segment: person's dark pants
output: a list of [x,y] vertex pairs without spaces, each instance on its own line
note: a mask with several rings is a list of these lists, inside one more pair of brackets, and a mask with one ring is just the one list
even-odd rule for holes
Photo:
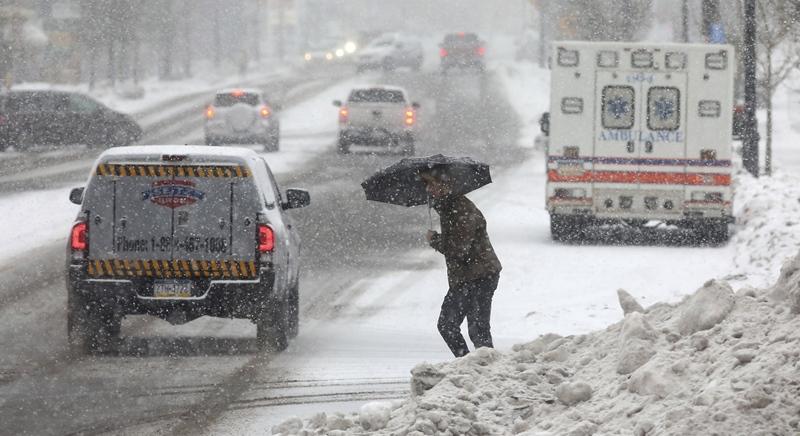
[[466,317],[468,324],[469,337],[476,349],[482,347],[493,347],[490,327],[491,305],[493,296],[498,284],[499,274],[492,274],[473,281],[466,282],[450,288],[442,304],[438,325],[438,330],[450,349],[456,357],[461,357],[469,353],[468,346],[460,331],[460,327]]

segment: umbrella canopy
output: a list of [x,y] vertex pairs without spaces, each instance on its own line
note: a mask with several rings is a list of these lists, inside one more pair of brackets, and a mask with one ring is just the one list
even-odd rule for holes
[[428,157],[406,158],[378,172],[367,179],[361,184],[365,192],[367,200],[382,202],[405,206],[414,206],[428,203],[428,195],[424,183],[418,174],[423,171],[439,168],[451,179],[453,195],[465,194],[492,182],[488,165],[468,158],[455,158],[439,154]]

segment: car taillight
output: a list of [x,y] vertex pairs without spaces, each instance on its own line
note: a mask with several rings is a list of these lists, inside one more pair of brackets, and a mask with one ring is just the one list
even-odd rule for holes
[[269,226],[265,224],[258,224],[258,249],[259,253],[265,253],[274,251],[275,242],[273,229]]
[[211,119],[214,118],[215,114],[215,111],[213,106],[209,106],[206,108],[205,115],[207,119]]
[[445,48],[441,48],[440,51],[440,57],[442,57],[443,58],[448,56],[448,52]]
[[346,107],[342,107],[339,111],[339,122],[341,123],[345,123],[348,121],[349,115],[349,111]]
[[414,124],[415,122],[415,112],[413,109],[409,108],[405,110],[405,124],[409,126]]
[[87,239],[87,222],[77,222],[72,228],[70,240],[70,246],[73,251],[84,251],[88,248]]
[[260,114],[262,118],[268,118],[271,114],[271,113],[270,109],[266,106],[261,106],[260,110]]
[[480,46],[476,48],[476,54],[479,56],[484,56],[486,51],[485,47],[481,46]]

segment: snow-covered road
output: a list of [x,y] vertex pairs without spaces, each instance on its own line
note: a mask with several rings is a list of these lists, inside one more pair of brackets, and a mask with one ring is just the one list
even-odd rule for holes
[[[305,249],[301,293],[301,333],[286,352],[276,355],[253,353],[254,327],[247,321],[204,318],[179,326],[139,316],[125,320],[121,355],[77,358],[64,352],[64,294],[59,270],[46,277],[32,276],[7,299],[0,298],[0,374],[0,419],[9,428],[44,434],[77,432],[131,434],[161,431],[179,434],[263,434],[290,415],[308,415],[316,411],[354,411],[367,400],[404,397],[410,370],[416,363],[451,359],[434,326],[446,285],[443,259],[423,244],[427,215],[423,208],[408,209],[364,202],[358,184],[368,174],[396,159],[392,156],[361,154],[342,156],[335,154],[336,116],[330,100],[341,98],[353,83],[378,80],[404,85],[422,104],[420,154],[468,154],[493,164],[494,183],[470,195],[486,214],[491,238],[504,266],[493,309],[493,332],[499,350],[546,332],[583,333],[621,319],[615,290],[624,288],[646,305],[661,301],[676,301],[708,279],[733,273],[737,244],[714,248],[664,243],[623,246],[601,241],[587,245],[554,244],[549,238],[548,217],[544,207],[544,164],[541,152],[531,148],[537,115],[547,106],[547,72],[528,65],[496,64],[484,80],[462,75],[443,80],[438,74],[401,71],[380,77],[361,76],[326,89],[284,111],[282,152],[266,155],[281,184],[310,188],[313,206],[296,214]],[[0,198],[0,208],[19,212],[0,217],[0,226],[19,229],[17,238],[0,250],[0,279],[18,278],[42,260],[62,262],[64,239],[76,209],[66,201],[66,189],[18,193]],[[18,257],[32,248],[48,251],[32,260]],[[180,138],[192,143],[201,137],[196,130]]]

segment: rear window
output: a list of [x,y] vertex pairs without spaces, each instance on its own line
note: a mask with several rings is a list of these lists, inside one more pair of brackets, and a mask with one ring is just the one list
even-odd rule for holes
[[469,44],[478,44],[478,38],[476,34],[472,33],[465,33],[463,34],[450,34],[445,36],[444,41],[444,45]]
[[238,103],[243,103],[248,105],[255,106],[259,104],[259,95],[252,93],[242,93],[240,94],[228,93],[217,94],[215,99],[214,106],[221,107],[225,107],[232,106]]
[[65,110],[67,105],[67,97],[61,94],[45,92],[16,92],[8,95],[6,102],[6,110],[9,112],[31,112],[44,111]]
[[397,90],[377,89],[362,89],[352,91],[348,100],[355,103],[362,102],[387,103],[404,103],[405,101],[402,91]]

